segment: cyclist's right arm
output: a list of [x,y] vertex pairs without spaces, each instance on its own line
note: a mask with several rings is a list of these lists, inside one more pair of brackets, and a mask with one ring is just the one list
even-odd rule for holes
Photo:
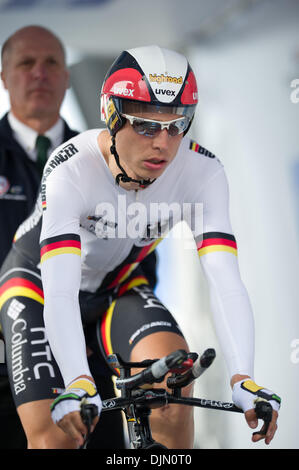
[[203,202],[203,238],[198,237],[197,244],[201,264],[209,285],[211,307],[216,331],[228,368],[231,379],[237,374],[253,378],[254,360],[254,320],[250,300],[246,289],[241,279],[237,255],[237,247],[230,220],[229,211],[229,191],[226,176],[224,170],[220,169],[208,182],[200,195]]
[[71,418],[63,421],[66,431],[70,431],[74,426],[81,435],[82,427],[81,419],[79,415],[80,403],[79,399],[74,399],[74,395],[96,396],[96,401],[100,412],[101,402],[98,394],[88,392],[87,382],[81,381],[79,391],[73,391],[71,384],[79,377],[84,376],[93,382],[86,355],[86,347],[82,324],[78,295],[80,287],[81,273],[81,246],[79,233],[80,227],[79,221],[81,212],[84,208],[84,201],[80,192],[69,179],[56,177],[49,178],[44,189],[46,198],[46,207],[43,213],[43,220],[41,236],[41,270],[44,293],[44,316],[46,332],[52,351],[60,370],[65,384],[66,390],[58,400],[55,406],[54,420],[59,423],[65,415],[75,411]]

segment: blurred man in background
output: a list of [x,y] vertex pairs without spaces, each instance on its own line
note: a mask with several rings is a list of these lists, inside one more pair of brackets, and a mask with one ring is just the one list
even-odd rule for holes
[[[16,229],[32,210],[37,194],[44,165],[51,152],[59,145],[77,134],[67,124],[60,116],[60,108],[69,84],[69,72],[66,66],[64,46],[52,32],[40,26],[27,26],[13,33],[3,45],[1,54],[2,64],[1,78],[10,98],[10,110],[0,121],[0,266],[1,266],[11,246]],[[5,364],[0,364],[0,448],[27,448],[27,441],[13,402],[9,386]],[[117,442],[116,447],[121,448],[123,444],[122,422],[118,412],[112,424],[110,415],[109,424],[100,421],[105,433],[99,428],[98,434],[102,434],[99,441],[104,448],[109,448],[109,428],[113,430],[112,446]],[[104,381],[106,389],[101,393],[111,397],[114,393],[110,376],[106,376]],[[97,445],[97,436],[95,435],[89,446]]]
[[13,237],[18,226],[30,213],[36,198],[42,170],[48,156],[53,149],[76,134],[67,125],[60,117],[60,109],[66,90],[69,85],[69,73],[66,67],[64,50],[60,41],[50,32],[41,27],[29,26],[19,30],[6,41],[2,48],[2,68],[1,77],[5,88],[8,92],[11,106],[10,110],[0,121],[0,242],[0,266],[10,248]]

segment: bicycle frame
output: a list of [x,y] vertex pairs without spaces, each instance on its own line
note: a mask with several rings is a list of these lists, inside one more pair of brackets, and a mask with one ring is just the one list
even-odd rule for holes
[[104,400],[102,404],[103,406],[102,411],[108,411],[114,409],[120,409],[124,411],[126,417],[130,444],[131,443],[135,449],[162,448],[166,448],[153,440],[150,429],[149,418],[152,406],[162,406],[166,404],[178,404],[218,410],[235,411],[233,412],[244,413],[232,403],[205,399],[201,398],[192,398],[180,397],[167,393],[165,389],[152,389],[140,390],[139,396],[133,396],[129,398],[116,397],[111,399]]

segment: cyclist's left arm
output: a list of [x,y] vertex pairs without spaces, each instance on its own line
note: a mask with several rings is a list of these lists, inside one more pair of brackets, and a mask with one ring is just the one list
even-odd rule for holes
[[[226,176],[222,168],[215,175],[206,185],[199,198],[203,203],[203,237],[197,237],[198,254],[209,285],[211,305],[216,332],[229,370],[232,386],[242,379],[249,378],[253,380],[254,374],[254,341],[255,337],[253,312],[247,291],[241,279],[237,256],[237,246],[230,222],[229,209],[229,191]],[[266,439],[266,444],[272,439],[276,429],[277,409],[273,414],[273,422]],[[257,424],[248,408],[245,409],[245,402],[243,399],[239,402],[246,415],[247,422]],[[254,404],[252,400],[252,409]],[[256,436],[254,440],[258,440]]]

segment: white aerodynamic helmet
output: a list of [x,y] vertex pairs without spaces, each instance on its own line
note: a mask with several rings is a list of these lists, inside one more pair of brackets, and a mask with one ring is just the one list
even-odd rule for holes
[[113,137],[127,120],[121,114],[139,112],[155,112],[180,115],[189,118],[189,124],[185,132],[187,132],[191,124],[198,101],[198,93],[196,80],[193,72],[186,58],[177,52],[153,45],[123,51],[114,62],[107,73],[101,91],[101,117]]

